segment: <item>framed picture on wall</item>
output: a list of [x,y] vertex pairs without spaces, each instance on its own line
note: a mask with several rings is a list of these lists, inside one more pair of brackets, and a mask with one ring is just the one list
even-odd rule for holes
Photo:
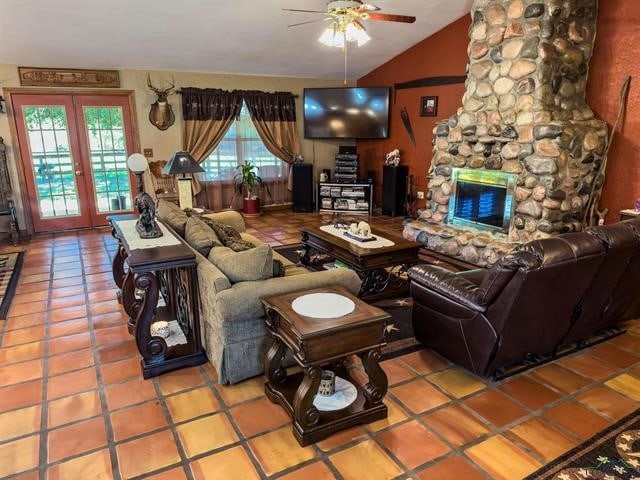
[[437,112],[438,96],[422,96],[421,99],[420,112],[420,116],[437,116]]

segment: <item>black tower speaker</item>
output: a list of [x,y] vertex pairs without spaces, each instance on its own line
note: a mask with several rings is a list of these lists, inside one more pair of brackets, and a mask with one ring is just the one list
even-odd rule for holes
[[393,217],[405,214],[405,202],[407,185],[408,167],[404,165],[395,167],[385,165],[383,168],[382,208],[382,213]]
[[313,166],[310,164],[294,164],[292,168],[292,177],[293,189],[292,193],[293,207],[293,212],[314,212],[313,179]]

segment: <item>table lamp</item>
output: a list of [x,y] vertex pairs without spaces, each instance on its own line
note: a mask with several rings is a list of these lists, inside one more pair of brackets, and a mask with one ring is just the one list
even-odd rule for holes
[[155,203],[149,194],[144,192],[143,175],[148,166],[147,160],[141,153],[134,153],[129,156],[127,160],[127,167],[137,175],[137,185],[138,193],[135,199],[135,205],[139,213],[139,217],[135,227],[137,232],[141,238],[157,238],[163,236],[163,232],[159,227],[155,220]]
[[167,164],[163,169],[163,173],[167,175],[172,174],[172,175],[183,174],[178,180],[178,191],[180,208],[184,210],[193,208],[192,198],[191,178],[185,175],[204,172],[204,170],[193,158],[188,151],[176,151]]

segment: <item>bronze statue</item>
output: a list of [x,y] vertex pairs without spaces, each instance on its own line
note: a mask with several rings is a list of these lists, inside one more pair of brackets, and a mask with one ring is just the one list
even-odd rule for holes
[[139,218],[136,224],[136,230],[141,238],[157,238],[163,236],[163,233],[159,226],[155,220],[155,205],[153,200],[149,194],[144,192],[138,194],[135,200],[135,203],[139,213]]

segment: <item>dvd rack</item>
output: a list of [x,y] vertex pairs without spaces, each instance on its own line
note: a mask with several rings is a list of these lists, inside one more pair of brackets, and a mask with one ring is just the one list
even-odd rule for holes
[[339,183],[354,183],[358,181],[359,167],[359,155],[351,153],[338,153],[335,157],[335,180]]
[[351,183],[347,184],[339,182],[334,183],[326,182],[319,182],[318,187],[318,211],[321,212],[339,213],[343,212],[357,214],[372,214],[373,202],[373,184],[369,183]]

